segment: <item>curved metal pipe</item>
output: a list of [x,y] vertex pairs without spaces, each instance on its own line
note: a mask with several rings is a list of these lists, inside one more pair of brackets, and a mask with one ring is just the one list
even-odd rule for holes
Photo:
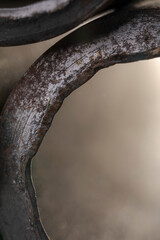
[[82,22],[90,17],[95,15],[99,11],[103,9],[103,7],[108,8],[112,6],[115,3],[125,1],[123,0],[80,0],[42,0],[38,2],[24,7],[14,8],[5,8],[7,9],[0,8],[0,46],[9,46],[25,44],[32,43],[52,38],[65,32],[75,27]]
[[0,186],[0,230],[3,240],[20,240],[24,239],[37,240],[48,239],[40,223],[35,196],[30,174],[30,161],[36,153],[42,140],[50,126],[53,118],[65,99],[70,93],[90,79],[98,70],[119,63],[131,62],[160,56],[160,9],[146,9],[144,10],[132,10],[134,11],[123,10],[116,13],[105,16],[92,22],[72,33],[52,47],[37,60],[24,75],[9,97],[1,115],[0,128],[0,177],[1,181]]

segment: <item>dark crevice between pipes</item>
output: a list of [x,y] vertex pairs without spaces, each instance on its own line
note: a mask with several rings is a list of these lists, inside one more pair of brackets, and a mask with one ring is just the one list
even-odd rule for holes
[[23,1],[17,0],[12,1],[14,0],[6,0],[8,1],[4,1],[0,2],[0,8],[10,8],[21,7],[26,6],[30,4],[32,4],[38,2],[38,0],[21,0]]

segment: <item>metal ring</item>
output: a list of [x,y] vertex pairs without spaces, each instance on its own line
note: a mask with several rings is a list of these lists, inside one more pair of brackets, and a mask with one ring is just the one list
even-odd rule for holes
[[30,168],[30,164],[31,160],[36,153],[43,138],[50,126],[53,118],[65,99],[70,93],[90,79],[99,69],[111,66],[118,63],[123,63],[136,61],[160,56],[160,9],[146,9],[144,10],[134,10],[132,11],[124,10],[105,16],[86,25],[66,37],[56,44],[39,58],[24,75],[9,97],[1,114],[0,129],[0,180],[0,232],[4,240],[20,240],[24,239],[39,240],[48,239],[41,225],[37,208],[35,195],[31,179]]

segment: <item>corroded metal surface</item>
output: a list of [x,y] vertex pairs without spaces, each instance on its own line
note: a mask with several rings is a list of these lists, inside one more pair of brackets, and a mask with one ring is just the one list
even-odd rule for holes
[[160,56],[160,9],[146,9],[144,10],[122,10],[112,14],[105,16],[90,23],[69,35],[55,45],[40,57],[30,68],[25,74],[11,94],[8,99],[1,115],[0,130],[0,174],[1,178],[0,189],[0,230],[3,240],[18,240],[27,239],[34,240],[43,239],[48,239],[40,223],[35,196],[30,174],[30,164],[31,160],[36,153],[43,138],[51,124],[53,117],[61,106],[64,100],[70,93],[90,79],[99,69],[119,63],[123,63],[147,59]]
[[31,43],[49,39],[65,32],[71,29],[90,17],[94,15],[105,7],[107,9],[111,7],[115,4],[123,2],[129,2],[130,0],[73,0],[44,0],[24,7],[16,8],[5,8],[7,9],[0,8],[0,46],[10,46]]

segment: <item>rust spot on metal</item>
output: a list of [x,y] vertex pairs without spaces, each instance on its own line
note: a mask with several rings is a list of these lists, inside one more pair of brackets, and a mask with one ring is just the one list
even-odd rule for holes
[[78,59],[77,62],[78,66],[79,65],[82,63],[82,59]]

